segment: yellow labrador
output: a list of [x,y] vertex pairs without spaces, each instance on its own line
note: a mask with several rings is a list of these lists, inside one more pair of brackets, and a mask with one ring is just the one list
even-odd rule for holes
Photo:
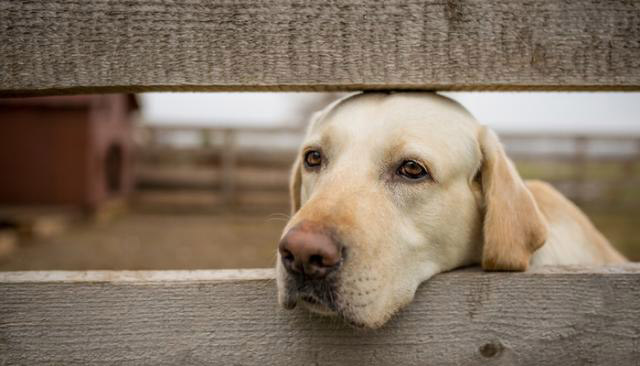
[[285,228],[278,250],[277,273],[279,301],[286,309],[301,304],[315,312],[339,316],[353,325],[373,328],[381,326],[396,312],[411,301],[419,284],[437,273],[480,262],[484,269],[524,271],[531,265],[620,263],[626,261],[596,229],[582,212],[548,184],[537,181],[524,182],[505,153],[496,135],[476,121],[462,106],[444,97],[430,93],[362,93],[339,100],[314,116],[294,166],[290,185],[293,215]]

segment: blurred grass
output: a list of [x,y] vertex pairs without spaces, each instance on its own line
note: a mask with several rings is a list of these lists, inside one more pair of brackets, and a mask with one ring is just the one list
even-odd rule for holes
[[[620,179],[624,176],[626,167],[619,162],[588,162],[583,165],[575,165],[570,162],[558,161],[541,160],[539,161],[515,161],[521,175],[527,179],[549,179],[553,180],[560,179],[573,179],[578,173],[582,174],[585,180],[613,180]],[[629,173],[636,177],[640,176],[640,162],[632,162]]]
[[629,259],[633,261],[640,261],[640,220],[638,217],[637,209],[631,212],[625,212],[622,210],[611,210],[586,207],[585,211],[595,225],[610,241],[621,252]]
[[[515,161],[522,178],[528,179],[539,179],[548,181],[553,184],[566,195],[574,200],[589,217],[595,225],[610,241],[617,248],[629,259],[640,262],[640,162],[636,161],[626,166],[619,162],[588,162],[580,165],[561,161]],[[586,185],[596,185],[599,189],[586,195],[575,194],[575,180],[580,174]]]

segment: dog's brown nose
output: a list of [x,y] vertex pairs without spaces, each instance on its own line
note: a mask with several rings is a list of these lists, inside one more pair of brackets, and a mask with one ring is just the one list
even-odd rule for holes
[[279,245],[279,250],[284,267],[291,273],[302,274],[315,279],[322,279],[331,271],[339,266],[342,258],[342,249],[341,245],[332,239],[330,235],[314,225],[308,225],[302,224],[291,229],[282,239]]

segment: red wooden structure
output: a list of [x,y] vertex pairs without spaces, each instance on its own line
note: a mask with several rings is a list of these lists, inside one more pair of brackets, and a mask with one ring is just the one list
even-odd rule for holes
[[123,196],[130,192],[133,184],[132,173],[132,114],[138,107],[135,97],[129,94],[46,97],[11,99],[0,99],[0,205],[57,205],[74,206],[93,211],[108,199]]

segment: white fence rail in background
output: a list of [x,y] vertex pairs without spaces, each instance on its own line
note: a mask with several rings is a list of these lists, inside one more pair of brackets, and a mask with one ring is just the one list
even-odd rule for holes
[[[246,190],[271,191],[283,191],[287,189],[286,179],[303,134],[303,129],[284,127],[239,128],[202,126],[183,124],[147,125],[141,128],[144,141],[140,146],[140,158],[139,165],[144,168],[138,175],[140,188],[188,189],[211,190],[220,191],[226,204],[234,204],[236,195]],[[546,172],[551,175],[543,178],[553,183],[572,199],[580,203],[592,201],[597,197],[617,205],[623,203],[615,196],[622,192],[618,188],[640,184],[640,136],[632,135],[559,133],[511,133],[499,134],[510,156],[518,163],[563,164],[561,172]],[[282,179],[268,180],[253,179],[249,183],[238,181],[238,171],[240,166],[251,166],[276,170],[282,175]],[[176,160],[191,162],[192,172],[199,170],[218,171],[217,178],[202,179],[200,175],[188,173],[182,170],[160,174],[153,174]],[[610,177],[592,179],[587,174],[594,163],[606,163],[613,171]],[[261,142],[261,147],[250,146],[247,142],[241,143],[248,135]],[[190,136],[189,143],[181,147],[179,143],[186,134]],[[278,137],[285,135],[291,138],[284,144],[279,143]],[[528,178],[540,178],[535,175]]]

